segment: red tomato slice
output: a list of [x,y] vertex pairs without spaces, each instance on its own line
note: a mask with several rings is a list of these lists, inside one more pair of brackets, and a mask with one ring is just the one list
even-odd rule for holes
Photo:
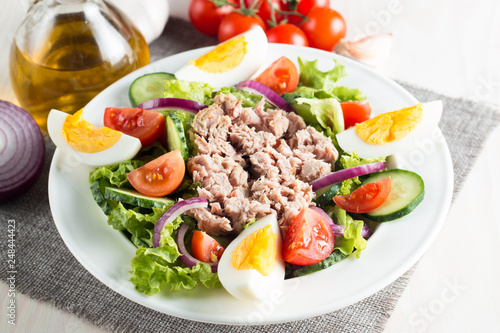
[[255,80],[265,85],[276,93],[280,95],[286,93],[293,92],[297,86],[299,81],[299,73],[294,63],[286,57],[283,56],[274,62],[258,76]]
[[287,262],[298,265],[310,265],[322,261],[330,255],[334,247],[334,237],[332,229],[324,217],[319,213],[312,209],[306,208],[297,216],[290,226],[283,242],[283,259]]
[[220,259],[225,249],[213,238],[204,232],[199,230],[195,230],[192,237],[191,244],[192,253],[195,258],[201,261],[209,263],[214,262],[213,258],[217,258],[217,262]]
[[349,212],[356,213],[365,213],[373,210],[383,204],[390,194],[391,188],[391,179],[388,177],[377,181],[376,183],[369,183],[357,189],[348,195],[340,195],[333,198],[336,204],[341,208]]
[[371,114],[371,104],[368,102],[340,102],[342,108],[344,119],[345,129],[355,125],[369,119]]
[[132,186],[138,191],[143,194],[158,197],[167,195],[173,192],[181,183],[184,177],[185,171],[185,164],[182,156],[179,150],[175,150],[161,156],[139,168],[134,170],[127,174],[127,178]]
[[109,107],[105,109],[104,118],[104,125],[109,128],[113,129],[134,137],[138,138],[143,146],[148,146],[158,139],[163,132],[165,132],[165,119],[163,115],[154,111],[145,110],[137,108],[121,108]]

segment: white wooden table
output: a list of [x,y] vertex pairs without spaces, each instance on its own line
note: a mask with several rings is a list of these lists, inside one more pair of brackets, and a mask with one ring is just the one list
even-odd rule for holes
[[[419,264],[387,325],[386,332],[500,332],[500,327],[500,231],[500,218],[495,209],[500,201],[500,193],[496,190],[500,183],[500,127],[490,137],[452,208],[442,230]],[[470,0],[331,0],[332,6],[344,15],[348,24],[348,36],[378,32],[394,32],[394,44],[390,60],[378,70],[392,78],[424,87],[449,95],[500,105],[500,2],[493,0],[474,1]],[[0,288],[0,332],[101,332],[104,330],[50,305],[19,294],[17,313],[17,326],[7,324],[6,310],[8,298],[6,284],[2,282]],[[0,0],[0,48],[0,99],[15,101],[8,77],[8,53],[13,33],[25,14],[25,7],[21,1]],[[187,17],[187,1],[170,0],[171,15]]]

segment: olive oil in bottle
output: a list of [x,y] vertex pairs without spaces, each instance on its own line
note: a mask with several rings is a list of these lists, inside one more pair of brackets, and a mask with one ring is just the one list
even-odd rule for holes
[[44,0],[33,5],[15,36],[10,54],[10,75],[13,88],[20,104],[30,112],[41,129],[46,132],[46,117],[52,108],[71,113],[81,108],[96,95],[109,85],[125,75],[149,63],[149,49],[143,37],[130,22],[119,11],[100,0]]

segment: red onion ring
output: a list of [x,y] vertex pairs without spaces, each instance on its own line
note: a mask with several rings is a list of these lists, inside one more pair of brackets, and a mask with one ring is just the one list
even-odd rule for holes
[[351,178],[364,175],[383,170],[385,167],[385,162],[375,162],[345,169],[334,172],[311,183],[313,192],[320,189]]
[[173,98],[159,98],[157,99],[153,99],[145,102],[137,106],[138,108],[146,110],[165,109],[181,109],[195,114],[199,111],[207,107],[205,104],[190,100],[185,99]]
[[32,187],[38,178],[42,170],[45,152],[43,137],[38,126],[31,115],[23,109],[7,101],[0,101],[0,202],[4,202],[15,198],[22,194]]
[[285,111],[290,112],[295,112],[293,108],[279,95],[263,84],[259,82],[249,80],[251,81],[245,81],[238,83],[235,87],[242,90],[246,90],[250,92],[259,94],[263,96],[269,103]]
[[205,198],[197,197],[195,198],[190,198],[186,200],[180,201],[175,204],[168,209],[158,220],[155,225],[154,229],[153,238],[153,247],[155,248],[160,246],[161,232],[166,224],[171,222],[177,217],[186,211],[195,208],[201,208],[208,207],[208,202]]
[[[184,238],[186,233],[189,229],[188,225],[182,224],[179,228],[177,232],[175,240],[179,251],[182,255],[178,258],[184,265],[190,268],[196,265],[200,261],[192,256],[187,250],[185,245]],[[218,267],[218,262],[205,263],[210,265],[213,273],[217,273]]]

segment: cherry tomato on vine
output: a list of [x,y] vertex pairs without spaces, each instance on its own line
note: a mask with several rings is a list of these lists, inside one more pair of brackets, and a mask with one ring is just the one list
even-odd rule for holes
[[[313,8],[330,7],[330,0],[300,0],[296,6],[295,10],[302,15],[307,16]],[[296,24],[300,23],[303,19],[302,17],[295,15],[288,15],[287,18],[289,23]],[[293,7],[287,6],[285,10],[289,11],[294,9]]]
[[299,80],[299,73],[297,68],[293,62],[289,59],[283,56],[275,61],[258,76],[255,80],[263,84],[272,90],[276,93],[280,95],[284,93],[289,93],[294,91],[298,84]]
[[265,25],[261,18],[257,16],[248,16],[241,14],[237,12],[232,12],[223,18],[220,24],[218,32],[218,36],[219,42],[223,42],[235,36],[247,31],[256,26],[260,26],[265,32],[266,30]]
[[301,29],[294,25],[290,24],[280,24],[268,30],[266,33],[269,43],[277,43],[290,44],[302,46],[309,46],[307,38],[305,34]]
[[[208,0],[191,0],[189,7],[189,14],[190,20],[194,27],[201,32],[208,35],[217,35],[219,26],[222,19],[227,15],[232,12],[232,6],[226,5],[222,7],[218,7],[212,2]],[[227,0],[232,3],[236,3],[236,0]]]
[[[250,7],[254,1],[256,1],[259,6],[258,8],[257,15],[263,20],[267,28],[268,26],[267,21],[271,20],[271,8],[267,0],[249,0],[244,0],[246,7]],[[276,10],[283,10],[285,6],[284,1],[280,0],[270,0],[271,4],[274,8]],[[274,16],[275,20],[278,21],[280,20],[279,12],[275,11]]]
[[307,15],[308,21],[302,24],[300,28],[303,30],[307,37],[311,47],[322,49],[328,51],[332,51],[340,39],[345,37],[346,33],[346,24],[344,18],[335,10],[328,8],[313,8],[309,14]]

